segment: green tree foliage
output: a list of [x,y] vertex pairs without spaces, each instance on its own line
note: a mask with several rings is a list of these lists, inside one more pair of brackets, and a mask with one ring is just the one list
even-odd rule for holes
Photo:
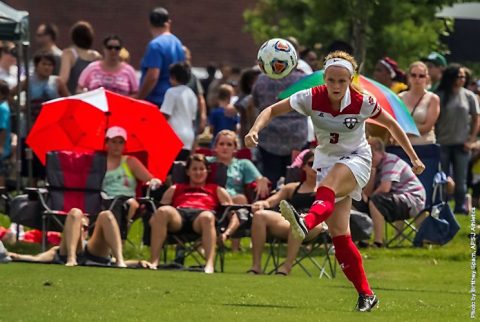
[[448,0],[417,0],[413,1],[383,0],[338,0],[334,1],[324,0],[258,0],[254,7],[245,11],[244,15],[247,31],[251,32],[258,44],[272,37],[280,37],[295,36],[304,46],[313,47],[319,43],[326,47],[334,40],[344,40],[354,47],[356,59],[364,63],[365,69],[370,70],[377,59],[383,56],[390,56],[399,62],[403,67],[434,50],[446,53],[447,49],[442,45],[439,39],[441,35],[445,35],[452,31],[452,21],[435,18],[435,14],[443,7],[462,1]]

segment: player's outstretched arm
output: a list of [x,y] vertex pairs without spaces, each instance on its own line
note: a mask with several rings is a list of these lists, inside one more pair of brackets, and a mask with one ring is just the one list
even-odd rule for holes
[[256,147],[258,143],[258,132],[262,130],[266,126],[267,126],[271,119],[279,115],[285,114],[293,110],[290,105],[289,98],[287,98],[272,105],[264,109],[258,116],[254,124],[247,135],[245,137],[245,143],[246,147],[251,148]]
[[407,154],[412,162],[412,169],[415,174],[421,174],[425,170],[425,166],[421,160],[419,159],[410,142],[407,136],[393,117],[392,117],[387,113],[383,111],[375,120],[388,129],[393,138],[394,138]]

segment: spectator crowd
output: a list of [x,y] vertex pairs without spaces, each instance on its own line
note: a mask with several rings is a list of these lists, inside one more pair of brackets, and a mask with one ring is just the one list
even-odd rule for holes
[[[0,185],[5,185],[14,175],[12,169],[17,143],[22,145],[22,176],[27,177],[25,142],[30,126],[22,108],[20,129],[12,122],[14,97],[19,92],[26,92],[31,108],[31,119],[34,123],[44,102],[102,87],[116,93],[147,101],[157,106],[184,145],[175,160],[185,162],[189,182],[170,185],[161,199],[161,205],[147,223],[151,228],[151,257],[149,262],[138,262],[143,267],[156,267],[159,263],[160,251],[168,233],[186,229],[201,236],[206,262],[205,273],[214,272],[215,245],[232,239],[232,250],[242,249],[234,232],[246,220],[235,214],[229,217],[230,222],[217,238],[215,224],[215,210],[221,205],[238,205],[251,204],[251,230],[253,259],[250,273],[261,274],[261,255],[268,235],[287,240],[289,245],[287,260],[278,272],[288,275],[300,246],[288,234],[289,223],[280,216],[276,207],[282,199],[288,199],[302,212],[313,202],[316,175],[311,148],[315,141],[310,120],[295,111],[276,118],[260,133],[259,147],[251,151],[244,147],[243,138],[260,112],[277,101],[281,92],[307,75],[322,68],[319,51],[303,47],[294,37],[289,37],[300,57],[297,68],[282,80],[273,80],[262,74],[257,66],[242,68],[225,63],[207,65],[205,78],[198,78],[191,66],[192,53],[172,31],[172,21],[166,8],[155,8],[149,16],[151,40],[146,47],[140,66],[140,78],[130,63],[129,49],[124,46],[121,35],[104,35],[100,52],[92,48],[95,35],[93,26],[87,21],[78,21],[70,29],[71,44],[62,50],[55,44],[60,30],[52,23],[41,23],[35,33],[36,51],[32,58],[33,71],[27,82],[18,68],[15,44],[3,41],[0,49]],[[418,128],[419,136],[409,135],[412,145],[440,144],[441,149],[441,166],[450,179],[451,196],[457,214],[467,214],[471,207],[480,205],[480,141],[477,137],[478,125],[480,82],[466,66],[448,62],[441,53],[434,52],[411,63],[404,72],[392,57],[380,57],[373,71],[372,78],[389,88],[403,101]],[[363,193],[363,204],[354,205],[371,216],[374,227],[373,247],[382,247],[384,243],[384,220],[395,221],[415,216],[425,205],[425,189],[406,163],[385,151],[385,146],[397,144],[381,128],[369,123],[367,130],[373,154],[372,176]],[[124,182],[129,182],[127,206],[129,221],[133,220],[140,205],[134,200],[136,180],[161,185],[136,158],[122,156],[123,147],[129,135],[123,128],[112,128],[105,134],[108,164],[104,190],[112,196],[124,195]],[[69,214],[61,245],[45,254],[27,257],[11,253],[13,259],[40,261],[59,261],[72,266],[82,262],[76,255],[77,245],[84,237],[84,218],[80,210],[74,208]],[[122,256],[118,227],[112,227],[109,212],[102,212],[97,220],[98,230],[84,247],[85,261],[114,256],[119,266],[129,265]],[[209,163],[221,162],[228,167],[226,187],[214,186],[207,182]],[[303,178],[284,184],[287,169],[300,154],[300,159],[293,163],[304,172]],[[36,185],[42,185],[45,179],[45,168],[34,156],[32,176]],[[0,238],[8,242],[23,227],[13,224],[9,229],[0,229]],[[353,49],[345,43],[333,42],[328,51],[340,49],[352,53]],[[329,228],[320,224],[308,237],[313,238]],[[254,197],[249,196],[248,185],[253,187]],[[369,246],[368,240],[358,246]]]

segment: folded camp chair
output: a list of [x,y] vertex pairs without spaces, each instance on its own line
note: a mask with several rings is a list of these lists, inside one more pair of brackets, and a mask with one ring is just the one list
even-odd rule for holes
[[[201,245],[201,240],[199,234],[186,234],[181,232],[175,233],[169,232],[164,245],[164,261],[167,266],[167,255],[168,245],[178,245],[184,249],[183,258],[190,257],[197,263],[200,267],[204,261],[203,253],[198,249]],[[208,183],[214,183],[220,186],[224,187],[227,179],[227,167],[221,163],[212,163],[210,166],[210,171],[207,180]],[[222,225],[226,222],[231,211],[245,208],[249,209],[250,205],[233,205],[229,206],[222,206],[216,209],[217,217],[217,230],[221,229]],[[176,161],[172,168],[172,179],[173,183],[188,183],[188,178],[185,171],[185,163]],[[217,259],[220,263],[220,272],[224,271],[225,256],[224,258],[225,249],[223,245],[220,245],[217,252]]]
[[106,171],[106,154],[101,152],[83,152],[53,151],[46,154],[46,188],[42,189],[32,188],[26,188],[26,194],[17,196],[13,201],[10,216],[13,222],[42,230],[42,249],[46,250],[46,231],[62,231],[66,216],[72,208],[78,208],[90,215],[90,226],[93,227],[98,214],[102,209],[102,201],[101,192],[103,179]]
[[[298,265],[309,277],[314,276],[316,270],[319,278],[325,277],[330,278],[334,278],[336,274],[336,261],[332,256],[334,252],[332,241],[328,231],[320,233],[317,237],[312,240],[305,241],[301,246],[298,254],[292,268]],[[271,274],[275,273],[283,263],[280,258],[282,254],[286,252],[286,240],[270,237],[266,240],[269,244],[267,257],[263,269],[264,273]],[[299,182],[304,180],[305,174],[301,168],[293,167],[287,167],[285,180],[285,184],[293,182]],[[307,259],[313,266],[314,271],[303,263]],[[269,266],[271,260],[273,267]]]
[[[431,144],[427,145],[415,145],[414,149],[420,159],[425,164],[426,168],[424,172],[417,176],[426,190],[426,197],[425,208],[416,215],[410,218],[403,220],[403,228],[397,227],[394,223],[385,221],[385,246],[388,247],[412,246],[415,235],[418,231],[416,224],[433,206],[439,203],[444,202],[445,198],[444,186],[445,182],[441,180],[433,180],[437,174],[444,176],[441,171],[441,167],[440,146],[436,144]],[[396,155],[411,165],[410,159],[400,146],[388,146],[385,151]],[[389,236],[389,226],[393,228],[393,236]],[[440,188],[440,193],[435,193],[434,199],[434,191]]]

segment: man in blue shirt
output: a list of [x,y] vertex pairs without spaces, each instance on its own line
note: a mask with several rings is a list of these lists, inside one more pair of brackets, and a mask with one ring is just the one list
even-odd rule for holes
[[140,87],[138,95],[138,99],[144,99],[160,107],[163,102],[165,92],[171,86],[169,82],[169,66],[174,63],[185,61],[185,56],[182,44],[178,38],[170,32],[171,26],[171,21],[167,10],[158,6],[150,14],[150,31],[153,37],[148,45],[141,63],[141,74]]

